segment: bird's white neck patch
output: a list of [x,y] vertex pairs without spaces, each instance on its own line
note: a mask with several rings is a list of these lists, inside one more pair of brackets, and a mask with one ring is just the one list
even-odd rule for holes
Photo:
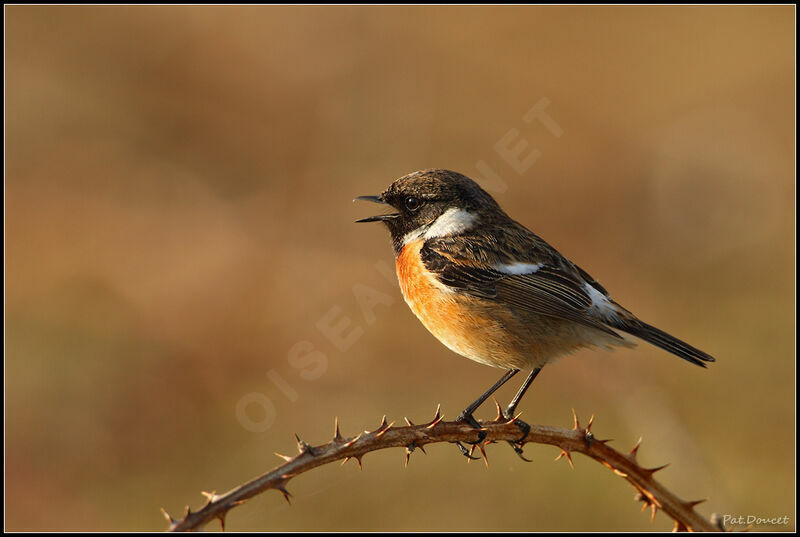
[[432,223],[421,227],[406,234],[403,239],[403,243],[407,244],[420,238],[431,239],[459,234],[472,228],[477,217],[467,210],[453,207],[448,209],[442,214]]
[[458,234],[471,228],[476,219],[476,216],[464,209],[450,208],[437,218],[423,234],[426,239],[436,238]]

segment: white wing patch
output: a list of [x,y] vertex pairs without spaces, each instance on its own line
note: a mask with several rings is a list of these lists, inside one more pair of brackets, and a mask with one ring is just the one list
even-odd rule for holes
[[601,318],[618,318],[616,307],[608,299],[605,295],[588,283],[584,283],[584,289],[592,301],[589,311]]
[[[591,304],[588,309],[590,313],[602,319],[618,319],[618,313],[616,307],[605,295],[590,284],[586,282],[583,285],[585,291],[591,300]],[[533,263],[513,262],[515,263],[501,264],[494,265],[494,269],[504,274],[513,275],[532,274],[537,272],[540,268],[544,266],[544,263]]]
[[530,274],[537,272],[544,264],[542,263],[532,263],[513,262],[515,263],[503,264],[496,264],[494,269],[505,274],[513,275]]

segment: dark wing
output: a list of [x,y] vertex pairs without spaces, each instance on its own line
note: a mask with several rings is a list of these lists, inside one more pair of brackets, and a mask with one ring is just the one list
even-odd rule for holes
[[621,339],[619,335],[608,327],[590,311],[592,300],[584,287],[586,282],[571,263],[563,267],[563,262],[570,263],[557,253],[555,258],[546,250],[540,251],[538,257],[530,259],[543,263],[535,272],[523,274],[508,274],[494,269],[477,266],[468,260],[479,259],[491,267],[493,260],[486,250],[478,253],[475,241],[470,241],[470,259],[453,254],[465,245],[458,245],[459,238],[428,240],[421,250],[422,259],[427,269],[436,275],[440,282],[456,290],[478,297],[499,299],[517,308],[548,316],[569,320],[594,328]]
[[[599,330],[622,340],[613,328],[631,334],[704,368],[704,362],[715,362],[712,356],[640,320],[609,298],[607,291],[590,275],[567,259],[543,240],[503,213],[485,222],[480,233],[443,237],[426,241],[421,251],[424,264],[444,284],[455,290],[479,297],[497,299],[521,310],[573,321]],[[531,265],[531,270],[523,274],[510,274],[505,266],[520,262]],[[593,302],[600,294],[609,301],[599,309],[611,308],[602,313]]]

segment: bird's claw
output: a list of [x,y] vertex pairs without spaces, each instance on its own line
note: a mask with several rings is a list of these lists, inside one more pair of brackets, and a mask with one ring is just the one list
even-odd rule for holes
[[508,441],[508,443],[512,448],[519,458],[526,462],[533,462],[532,460],[527,458],[524,456],[524,452],[520,444],[515,443],[511,441]]
[[462,455],[471,460],[479,460],[479,458],[471,455],[469,450],[463,446],[463,444],[459,441],[457,441],[453,443],[455,443],[461,452]]
[[486,431],[482,427],[478,421],[470,414],[466,415],[462,413],[456,418],[455,422],[464,422],[470,425],[478,431],[478,440],[474,442],[464,441],[471,445],[479,444],[484,441],[486,435]]
[[[455,422],[464,422],[475,428],[478,432],[478,439],[473,442],[465,441],[466,443],[474,446],[483,442],[486,436],[486,431],[482,429],[480,423],[470,414],[466,414],[462,413],[456,418]],[[458,447],[462,455],[472,460],[479,460],[479,458],[472,456],[470,451],[459,441],[453,443],[455,443]]]
[[529,424],[519,419],[514,419],[513,414],[513,410],[507,409],[503,414],[504,418],[509,421],[513,420],[514,424],[521,429],[522,435],[516,442],[508,441],[508,443],[519,457],[526,462],[532,462],[532,460],[525,457],[522,448],[531,428]]

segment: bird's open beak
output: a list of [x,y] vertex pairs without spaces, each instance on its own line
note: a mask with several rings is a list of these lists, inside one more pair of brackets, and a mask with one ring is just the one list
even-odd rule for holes
[[[400,216],[397,212],[388,214],[373,216],[357,220],[356,223],[372,222],[379,221],[385,221],[390,220],[396,218]],[[387,204],[380,196],[359,196],[352,201],[368,201],[381,204]]]

